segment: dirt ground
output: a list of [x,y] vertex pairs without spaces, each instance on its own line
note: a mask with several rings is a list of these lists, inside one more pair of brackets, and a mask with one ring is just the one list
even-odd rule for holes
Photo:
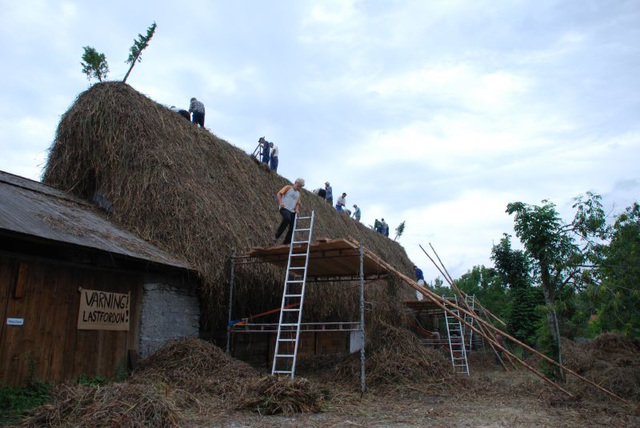
[[583,392],[572,398],[548,386],[528,371],[506,372],[497,369],[491,360],[486,358],[471,368],[471,377],[459,376],[451,385],[439,385],[392,388],[386,391],[370,391],[362,399],[356,390],[347,391],[344,386],[332,385],[327,388],[330,394],[321,413],[313,414],[303,414],[292,416],[264,416],[248,411],[236,411],[219,413],[207,411],[205,402],[201,413],[189,415],[189,425],[196,427],[222,426],[227,427],[322,427],[333,426],[344,427],[363,426],[398,427],[421,426],[444,427],[458,426],[467,427],[507,426],[564,427],[625,427],[640,426],[640,409],[637,402],[626,405],[597,392],[587,394]]

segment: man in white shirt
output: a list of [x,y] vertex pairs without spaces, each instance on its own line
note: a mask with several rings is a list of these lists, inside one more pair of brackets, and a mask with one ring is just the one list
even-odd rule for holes
[[289,185],[284,186],[276,195],[279,206],[279,211],[282,217],[282,221],[277,230],[273,240],[274,244],[276,243],[286,228],[289,227],[283,243],[284,245],[288,245],[291,243],[293,231],[293,227],[296,214],[299,214],[299,208],[301,204],[300,195],[300,189],[304,186],[305,182],[303,178],[297,178],[294,183],[293,186]]
[[345,193],[343,193],[337,200],[336,206],[335,207],[337,211],[343,211],[346,206],[346,198],[347,194]]
[[270,168],[272,170],[276,172],[277,172],[278,165],[279,161],[278,154],[279,156],[279,150],[277,146],[272,142],[270,142],[269,145],[271,149]]

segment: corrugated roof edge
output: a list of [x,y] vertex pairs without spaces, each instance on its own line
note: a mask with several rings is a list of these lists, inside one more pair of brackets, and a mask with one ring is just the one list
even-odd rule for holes
[[[46,184],[15,175],[4,171],[0,171],[0,185],[10,186],[22,193],[25,198],[30,200],[32,206],[27,207],[20,213],[21,224],[0,226],[0,228],[13,233],[23,234],[101,251],[139,260],[195,272],[194,268],[185,262],[160,249],[129,231],[123,229],[109,220],[90,203]],[[43,197],[54,202],[58,200],[64,200],[66,204],[58,203],[59,213],[46,212],[48,216],[58,215],[61,220],[68,221],[61,212],[69,208],[69,203],[76,205],[76,209],[87,214],[78,227],[86,232],[80,235],[48,225],[50,232],[44,232],[37,226],[42,224],[42,212],[38,210],[37,201]],[[28,192],[35,192],[42,197],[30,197]],[[11,219],[5,218],[5,222],[11,223]],[[93,239],[96,234],[101,239]],[[34,226],[28,231],[29,224]],[[0,197],[4,196],[1,191]]]

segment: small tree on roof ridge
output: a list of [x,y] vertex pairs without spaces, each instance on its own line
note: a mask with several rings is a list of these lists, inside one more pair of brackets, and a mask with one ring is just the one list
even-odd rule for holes
[[109,70],[105,54],[97,52],[95,48],[89,46],[85,46],[81,64],[83,68],[82,70],[87,76],[89,81],[92,77],[97,79],[101,82],[106,77]]
[[134,40],[134,43],[130,49],[130,53],[128,59],[124,62],[131,65],[124,78],[122,83],[125,83],[133,68],[136,62],[141,62],[142,59],[141,56],[142,51],[148,46],[149,42],[153,36],[157,26],[154,21],[153,24],[148,28],[145,36],[139,34],[137,40]]
[[405,221],[402,221],[395,230],[396,234],[394,240],[395,241],[401,237],[404,231],[405,227]]

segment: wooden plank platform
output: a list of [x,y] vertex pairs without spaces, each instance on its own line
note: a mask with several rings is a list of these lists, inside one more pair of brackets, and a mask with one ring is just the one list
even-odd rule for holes
[[[306,277],[310,279],[337,278],[358,278],[360,266],[360,255],[358,245],[345,239],[330,239],[322,238],[310,244],[309,263]],[[280,245],[271,247],[256,247],[245,256],[286,268],[289,254],[289,245]],[[387,276],[390,272],[365,251],[363,265],[365,279],[372,279]]]

